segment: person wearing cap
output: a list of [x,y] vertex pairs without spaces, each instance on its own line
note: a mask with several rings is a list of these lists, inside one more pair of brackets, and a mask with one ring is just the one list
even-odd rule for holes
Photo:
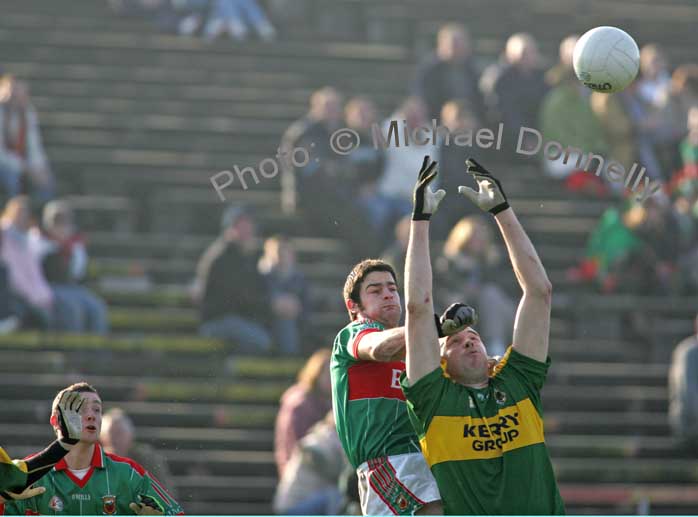
[[236,346],[237,350],[247,353],[269,352],[272,342],[270,332],[263,324],[263,319],[270,311],[270,300],[267,285],[257,267],[259,255],[255,242],[256,232],[254,220],[248,208],[241,206],[232,206],[224,211],[221,223],[221,234],[208,248],[199,260],[193,290],[194,299],[199,303],[201,324],[199,330],[201,336],[224,340]]

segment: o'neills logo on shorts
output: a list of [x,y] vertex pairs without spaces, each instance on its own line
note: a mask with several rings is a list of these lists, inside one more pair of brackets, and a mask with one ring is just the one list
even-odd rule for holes
[[112,515],[116,513],[116,496],[110,495],[106,495],[102,497],[103,505],[103,515]]

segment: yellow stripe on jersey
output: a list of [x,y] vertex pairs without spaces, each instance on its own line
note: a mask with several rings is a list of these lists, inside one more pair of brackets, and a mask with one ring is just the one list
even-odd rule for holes
[[17,469],[26,474],[27,472],[27,467],[25,462],[20,460],[13,461],[2,447],[0,447],[0,463],[13,464]]
[[504,367],[507,363],[509,359],[513,345],[508,347],[504,355],[500,360],[494,367],[492,373],[489,377],[494,377],[501,372]]
[[473,418],[469,416],[434,416],[425,435],[420,441],[423,453],[430,467],[446,461],[478,460],[496,458],[507,452],[523,447],[544,442],[543,421],[528,397],[513,406],[500,409],[497,414],[488,418]]

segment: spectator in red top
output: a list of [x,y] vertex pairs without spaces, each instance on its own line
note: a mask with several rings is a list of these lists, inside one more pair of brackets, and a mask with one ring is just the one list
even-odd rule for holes
[[13,197],[21,193],[32,193],[39,201],[46,202],[54,196],[54,180],[48,165],[41,139],[37,113],[30,101],[28,88],[24,82],[17,81],[12,75],[0,78],[0,187],[4,188],[7,197]]
[[304,436],[314,424],[322,419],[331,408],[330,349],[323,348],[317,351],[311,356],[298,374],[297,383],[292,386],[282,395],[280,409],[276,419],[275,432],[275,458],[280,478],[297,442]]

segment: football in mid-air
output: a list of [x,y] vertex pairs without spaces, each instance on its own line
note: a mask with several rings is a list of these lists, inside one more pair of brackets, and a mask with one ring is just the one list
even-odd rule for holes
[[595,91],[610,93],[621,91],[629,85],[637,75],[639,67],[639,49],[633,38],[623,30],[609,26],[601,26],[588,31],[580,37],[575,46],[573,54],[573,65],[576,76],[586,86]]

